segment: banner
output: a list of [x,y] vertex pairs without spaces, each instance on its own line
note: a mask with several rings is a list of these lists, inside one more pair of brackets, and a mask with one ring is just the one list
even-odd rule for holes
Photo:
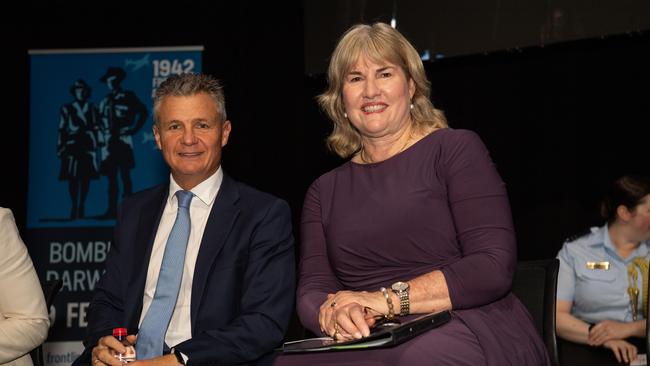
[[63,286],[50,310],[52,325],[44,351],[46,365],[68,365],[81,353],[86,324],[86,313],[93,289],[100,276],[110,246],[117,206],[124,197],[167,180],[168,170],[156,146],[152,129],[153,96],[157,87],[169,76],[187,72],[201,72],[201,45],[188,47],[58,50],[30,50],[30,116],[28,193],[26,242],[41,280],[61,279]]

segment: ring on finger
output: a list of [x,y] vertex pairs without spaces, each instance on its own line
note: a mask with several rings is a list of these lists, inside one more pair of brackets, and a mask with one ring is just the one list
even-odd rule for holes
[[340,338],[340,334],[338,331],[334,333],[332,337],[335,341],[338,341]]
[[332,337],[336,340],[340,337],[340,328],[338,322],[335,322],[335,329],[334,333]]
[[336,301],[334,301],[330,304],[331,308],[335,308],[337,305]]

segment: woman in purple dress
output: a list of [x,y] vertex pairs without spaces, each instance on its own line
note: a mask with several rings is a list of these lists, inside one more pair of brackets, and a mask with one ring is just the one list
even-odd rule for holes
[[448,129],[442,112],[434,108],[429,99],[430,89],[419,54],[398,31],[385,24],[353,26],[341,39],[331,58],[328,74],[329,88],[319,98],[320,104],[334,122],[334,129],[327,141],[331,149],[350,161],[318,178],[307,193],[303,209],[301,227],[302,242],[297,300],[298,314],[304,326],[315,334],[324,334],[342,340],[368,336],[377,313],[403,317],[452,309],[452,321],[393,348],[321,354],[284,355],[278,358],[276,364],[389,365],[549,365],[547,352],[525,308],[509,291],[516,262],[516,244],[506,190],[480,138],[470,131]]

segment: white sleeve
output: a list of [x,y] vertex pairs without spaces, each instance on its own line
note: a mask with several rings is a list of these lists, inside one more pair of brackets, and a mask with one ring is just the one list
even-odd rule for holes
[[575,261],[569,250],[567,243],[565,243],[559,252],[557,257],[560,261],[558,277],[557,292],[557,299],[573,302],[574,300],[576,274],[574,266]]
[[42,289],[32,262],[25,246],[20,237],[11,211],[0,207],[0,364],[9,362],[25,354],[40,344],[46,339],[49,326],[49,320]]

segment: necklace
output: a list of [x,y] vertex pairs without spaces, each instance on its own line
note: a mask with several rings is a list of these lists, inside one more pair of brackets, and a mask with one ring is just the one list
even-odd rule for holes
[[[385,160],[398,154],[404,151],[407,147],[409,143],[412,139],[412,135],[410,132],[408,138],[405,142],[404,144],[398,151],[391,155],[387,158]],[[370,159],[366,159],[366,151],[362,146],[359,156],[362,161],[363,162],[367,164],[375,163],[376,161]]]

